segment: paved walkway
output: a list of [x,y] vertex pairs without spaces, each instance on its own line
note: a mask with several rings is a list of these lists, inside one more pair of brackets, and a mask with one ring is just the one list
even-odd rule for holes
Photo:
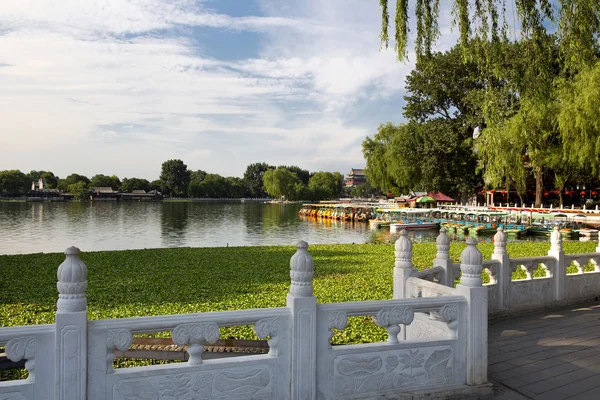
[[579,399],[600,400],[600,302],[590,304],[580,305],[504,319],[491,321],[489,327],[489,378],[498,383],[497,395],[493,398],[520,399],[524,398],[546,400]]

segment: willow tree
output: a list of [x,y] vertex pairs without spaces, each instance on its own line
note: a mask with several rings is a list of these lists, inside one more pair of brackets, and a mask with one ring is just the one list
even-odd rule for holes
[[564,143],[564,158],[572,160],[579,168],[590,171],[596,176],[600,175],[600,62],[593,67],[581,72],[573,82],[565,84],[561,91],[562,95],[561,108],[558,118],[558,122]]
[[[596,0],[513,0],[512,4],[517,13],[513,16],[520,26],[519,38],[531,39],[535,42],[546,34],[547,26],[555,26],[561,52],[566,68],[578,70],[583,65],[589,64],[594,60],[598,44],[598,34],[600,30],[600,2]],[[460,43],[465,51],[465,55],[473,54],[469,45],[470,39],[476,39],[479,44],[495,44],[509,39],[509,21],[513,15],[507,16],[507,0],[453,0],[452,12],[453,24],[459,31]],[[394,49],[400,61],[407,59],[409,46],[408,41],[410,30],[409,4],[414,3],[414,14],[416,30],[414,50],[418,58],[429,55],[439,35],[439,0],[396,0],[393,25],[394,33]],[[380,0],[382,27],[380,36],[382,45],[387,48],[389,44],[390,14],[388,6],[394,2],[390,0]],[[494,46],[483,46],[477,48],[487,54],[494,51]],[[536,57],[534,51],[531,56]]]

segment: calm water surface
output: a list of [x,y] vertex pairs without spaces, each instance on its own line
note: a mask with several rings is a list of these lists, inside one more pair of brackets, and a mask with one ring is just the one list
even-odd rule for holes
[[[301,218],[296,214],[302,205],[296,204],[149,202],[108,202],[0,203],[0,254],[12,254],[46,252],[62,252],[68,247],[74,245],[85,251],[136,249],[170,247],[207,247],[273,245],[291,245],[301,239],[311,244],[325,244],[384,242],[395,240],[386,232],[372,232],[366,223],[347,223],[339,221],[317,221]],[[410,233],[414,241],[433,241],[437,235],[436,231]],[[483,242],[492,238],[481,238]]]

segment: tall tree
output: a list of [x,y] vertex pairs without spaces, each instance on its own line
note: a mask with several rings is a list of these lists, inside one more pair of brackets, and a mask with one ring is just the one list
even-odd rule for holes
[[262,162],[263,163],[255,163],[248,165],[243,177],[246,186],[248,190],[248,194],[250,197],[254,197],[258,198],[263,197],[267,197],[263,187],[263,176],[266,171],[270,169],[274,169],[276,167],[271,166],[266,163]]
[[129,193],[135,190],[142,190],[147,191],[151,190],[151,185],[149,181],[145,179],[132,177],[133,178],[123,178],[120,187],[120,191]]
[[264,174],[263,178],[264,186],[264,190],[269,194],[277,198],[284,196],[288,199],[295,199],[296,195],[297,185],[300,181],[296,174],[291,172],[284,168],[268,169]]
[[295,173],[304,185],[308,185],[309,180],[311,176],[310,172],[297,166],[287,166],[283,165],[276,168],[284,168],[291,172]]
[[341,192],[340,181],[340,176],[343,183],[343,176],[338,172],[333,173],[329,172],[316,172],[309,180],[308,188],[313,194],[314,198],[323,200],[328,199],[332,199],[340,196]]
[[69,185],[67,189],[68,193],[72,194],[76,200],[83,200],[87,198],[90,192],[90,188],[88,184],[84,181],[77,181],[77,182]]
[[121,181],[116,175],[108,176],[101,174],[97,174],[92,177],[90,181],[90,187],[110,187],[114,190],[118,190],[121,185]]
[[29,177],[25,174],[19,170],[7,170],[3,171],[0,171],[0,194],[6,196],[16,196],[23,195],[28,193],[31,187],[31,181]]
[[590,170],[597,178],[600,174],[600,60],[595,65],[582,71],[572,83],[566,83],[561,89],[560,111],[558,115],[558,125],[563,137],[564,146],[563,151],[564,159],[571,159],[578,168]]
[[184,161],[177,159],[174,159],[163,162],[160,178],[164,183],[163,190],[172,196],[179,196],[187,194],[187,188],[190,181],[190,172],[187,168],[187,165],[182,162]]
[[202,188],[202,183],[206,177],[207,173],[201,170],[197,170],[190,173],[190,182],[188,186],[188,195],[191,197],[204,197],[203,189]]
[[74,184],[80,181],[84,182],[86,185],[90,183],[90,180],[85,176],[74,173],[64,178],[66,179],[60,179],[57,188],[62,191],[67,191],[69,185]]
[[472,150],[472,138],[475,127],[481,123],[482,115],[479,103],[473,94],[485,86],[481,81],[478,66],[474,63],[463,63],[460,47],[447,52],[434,54],[418,61],[414,70],[407,76],[404,115],[410,122],[399,126],[388,124],[380,126],[377,134],[363,142],[363,153],[367,162],[367,179],[371,185],[386,192],[396,187],[402,192],[414,189],[440,191],[454,195],[471,192],[480,182],[480,176],[476,170],[477,159]]

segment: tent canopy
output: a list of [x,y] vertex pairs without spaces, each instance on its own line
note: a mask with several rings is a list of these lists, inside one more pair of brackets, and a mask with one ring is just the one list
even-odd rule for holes
[[418,203],[434,202],[437,201],[433,198],[428,196],[421,196],[423,197],[419,197],[416,201]]

